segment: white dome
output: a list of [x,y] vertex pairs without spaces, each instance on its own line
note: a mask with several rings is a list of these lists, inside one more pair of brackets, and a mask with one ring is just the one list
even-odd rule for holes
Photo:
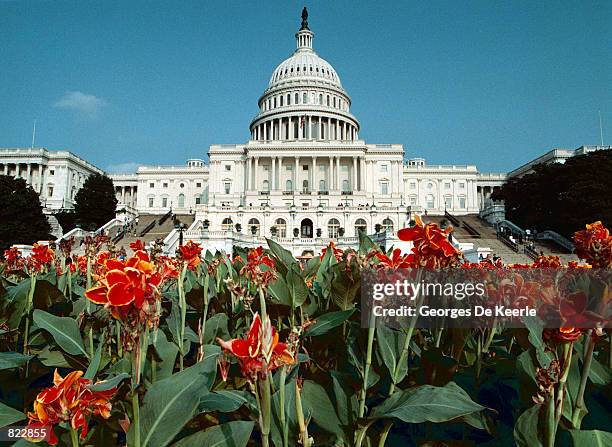
[[332,84],[339,88],[342,88],[340,79],[333,67],[325,60],[309,49],[299,49],[290,57],[285,60],[274,70],[269,83],[268,90],[286,81],[314,81],[318,83],[322,81]]

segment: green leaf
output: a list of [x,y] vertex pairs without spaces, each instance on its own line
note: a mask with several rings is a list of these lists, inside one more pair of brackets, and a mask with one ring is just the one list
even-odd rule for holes
[[359,254],[364,255],[368,254],[372,250],[381,250],[364,232],[359,232]]
[[38,309],[33,312],[33,319],[37,326],[47,331],[51,334],[58,345],[66,352],[73,355],[83,355],[90,358],[83,345],[82,338],[77,324],[75,320],[69,317],[58,317]]
[[355,309],[351,309],[349,310],[332,312],[324,314],[316,318],[315,323],[308,328],[303,335],[307,336],[317,336],[325,334],[334,328],[340,325],[350,317],[354,313]]
[[95,392],[104,391],[117,387],[119,383],[126,379],[130,377],[130,374],[125,373],[121,373],[107,380],[101,381],[89,387],[90,390]]
[[291,306],[291,298],[288,286],[284,278],[279,275],[276,280],[269,284],[268,290],[270,293],[271,297],[275,299],[275,301],[282,305]]
[[226,339],[230,338],[230,335],[228,331],[228,316],[224,313],[218,313],[207,319],[206,324],[203,340],[204,340],[204,343],[216,343],[216,338],[219,337]]
[[212,392],[205,394],[200,398],[199,406],[198,408],[200,413],[210,412],[214,411],[227,412],[235,411],[243,405],[245,405],[251,409],[257,409],[257,402],[250,392],[238,390],[219,390],[221,391]]
[[380,405],[374,408],[372,412],[372,418],[386,418],[395,417],[407,423],[440,422],[448,421],[468,414],[484,410],[484,407],[474,402],[463,390],[459,391],[457,385],[453,383],[444,387],[437,387],[429,385],[425,385],[398,392],[388,398]]
[[255,423],[251,421],[235,421],[215,426],[186,437],[175,443],[172,447],[245,447],[249,440]]
[[287,281],[286,281],[288,289],[291,299],[291,305],[296,308],[303,304],[306,300],[308,296],[308,288],[299,273],[295,272],[292,267],[287,274]]
[[527,350],[518,355],[516,362],[519,367],[526,373],[526,375],[532,379],[535,384],[536,382],[536,366],[535,366],[531,356],[531,351]]
[[336,435],[339,440],[346,441],[346,436],[342,428],[340,420],[328,395],[324,388],[320,385],[310,380],[306,380],[303,385],[302,394],[302,398],[305,414],[310,413],[315,423],[328,432]]
[[23,413],[17,410],[2,403],[0,403],[0,427],[4,427],[8,425],[14,424],[16,422],[26,419],[26,415]]
[[[202,393],[207,393],[214,380],[214,374],[216,370],[216,358],[221,351],[218,347],[211,345],[205,345],[205,355],[203,360],[188,368],[167,378],[154,383],[145,395],[144,404],[141,409],[141,447],[163,447],[169,444],[182,429],[185,424],[195,415]],[[133,439],[133,427],[128,434],[128,439]]]
[[162,361],[157,363],[156,367],[157,371],[157,380],[163,379],[172,375],[174,367],[179,350],[177,345],[167,340],[167,338],[164,332],[160,330],[158,333],[157,341],[155,345],[155,349]]
[[103,336],[99,343],[93,358],[90,363],[84,375],[84,379],[85,378],[93,380],[97,373],[100,366],[103,343]]
[[546,346],[542,338],[543,324],[538,317],[524,316],[523,321],[529,332],[529,340],[536,350],[536,355],[541,367],[547,368],[552,360],[552,354],[546,351]]
[[539,430],[538,427],[540,405],[534,405],[525,411],[517,418],[514,430],[514,438],[518,447],[540,447],[543,445],[538,437]]
[[271,252],[288,270],[292,264],[297,264],[297,262],[290,251],[281,246],[281,245],[270,239],[266,239]]
[[[376,338],[378,347],[384,362],[392,378],[398,363],[403,347],[403,333],[389,328],[383,325],[381,325],[376,328]],[[400,368],[396,383],[400,382],[406,375],[408,367],[407,362],[403,363]]]
[[7,292],[3,299],[2,307],[6,307],[5,311],[10,316],[7,322],[8,326],[13,329],[18,328],[25,311],[31,282],[31,278],[27,278],[16,285],[7,287]]
[[612,445],[612,433],[599,430],[569,430],[574,446],[579,447],[587,446],[590,447],[608,447]]
[[30,355],[26,355],[16,352],[0,352],[0,370],[15,368],[20,367],[34,357]]
[[347,375],[341,373],[337,371],[332,371],[330,372],[333,382],[333,387],[336,404],[336,411],[343,426],[348,427],[353,427],[356,420],[357,420],[358,408],[358,400],[357,395],[349,385]]

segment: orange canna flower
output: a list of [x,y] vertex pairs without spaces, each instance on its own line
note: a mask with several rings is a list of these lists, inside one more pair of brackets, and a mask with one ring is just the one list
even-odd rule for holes
[[414,227],[402,229],[398,231],[398,239],[405,241],[412,241],[414,245],[412,250],[415,256],[416,265],[424,267],[435,268],[446,267],[457,262],[459,258],[460,253],[449,240],[448,236],[452,229],[443,230],[433,223],[424,224],[420,217],[416,214]]
[[320,257],[321,261],[325,256],[326,252],[330,249],[332,254],[336,259],[337,261],[341,261],[343,256],[343,250],[336,247],[335,242],[331,241],[328,247],[322,249]]
[[[87,418],[91,415],[100,416],[105,419],[109,418],[112,407],[110,401],[115,393],[117,388],[101,391],[93,391],[89,389],[92,384],[92,380],[83,378],[83,371],[74,371],[62,378],[55,369],[53,386],[44,390],[38,394],[33,406],[33,411],[27,414],[29,421],[28,428],[48,428],[46,440],[49,445],[57,445],[59,440],[53,429],[54,426],[62,423],[69,424],[72,429],[81,431],[80,439],[85,439],[88,432],[88,425]],[[44,439],[28,438],[32,442],[39,442]]]
[[187,263],[187,269],[194,270],[201,262],[200,253],[201,255],[202,247],[198,244],[192,241],[188,241],[187,244],[180,246],[180,250],[183,258]]
[[139,239],[129,244],[130,247],[134,252],[139,251],[144,251],[146,248],[144,242]]
[[237,357],[242,373],[248,380],[255,381],[258,376],[264,377],[270,372],[284,365],[290,365],[295,363],[295,359],[293,355],[289,350],[287,344],[279,342],[279,336],[276,330],[271,324],[269,317],[263,324],[259,314],[255,314],[248,333],[246,339],[234,339],[227,341],[217,338],[218,342],[225,351]]
[[[260,246],[255,249],[250,250],[247,255],[247,263],[241,268],[240,273],[257,285],[266,286],[276,278],[275,263],[274,259],[268,255],[264,254],[264,249]],[[267,268],[262,269],[263,265]]]
[[577,255],[582,259],[586,260],[589,264],[595,268],[612,268],[612,237],[608,229],[603,225],[600,220],[591,224],[586,225],[585,230],[579,231],[574,234],[574,242]]
[[393,250],[393,251],[390,257],[383,253],[379,252],[375,252],[375,257],[380,261],[378,265],[379,268],[395,269],[408,268],[413,267],[413,255],[401,255],[401,250],[397,248]]

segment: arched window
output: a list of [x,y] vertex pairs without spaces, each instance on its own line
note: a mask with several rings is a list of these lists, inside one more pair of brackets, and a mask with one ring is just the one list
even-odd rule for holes
[[336,105],[336,97],[333,97],[333,106],[335,109]]
[[263,191],[270,191],[270,185],[268,180],[264,180],[263,183]]
[[292,180],[288,179],[286,182],[285,190],[288,191],[292,191],[293,189],[293,187]]
[[278,237],[283,238],[287,236],[286,228],[287,228],[286,222],[284,219],[280,218],[276,220],[275,224],[277,228],[277,233]]
[[389,218],[385,218],[382,223],[383,232],[384,231],[389,233],[393,233],[394,227],[393,221]]
[[248,231],[253,235],[259,236],[260,232],[260,224],[258,220],[254,218],[253,218],[249,220],[248,225]]
[[318,104],[322,105],[323,103],[323,95],[321,94],[319,94],[319,99]]
[[328,94],[326,100],[327,106],[330,106],[330,97]]
[[291,95],[289,94],[287,94],[287,105],[291,105]]
[[367,231],[367,223],[364,219],[360,218],[355,221],[354,227],[355,231],[355,236],[358,236],[360,232],[366,233]]
[[302,103],[305,104],[309,103],[308,102],[308,97],[307,93],[303,93],[303,99]]
[[297,93],[295,93],[295,104],[298,104],[299,100],[299,94]]
[[319,191],[323,192],[326,191],[327,191],[326,185],[326,181],[323,179],[321,179],[319,183]]
[[435,208],[435,199],[434,195],[430,194],[429,193],[426,197],[426,208],[431,209]]
[[283,106],[283,102],[284,98],[283,96],[280,96],[280,104],[281,108]]
[[162,208],[167,208],[168,206],[168,197],[166,196],[162,196]]
[[181,193],[178,197],[178,207],[180,208],[184,208],[185,206],[185,195]]
[[233,220],[229,217],[223,219],[222,224],[221,226],[223,231],[228,231],[232,230]]
[[342,183],[342,191],[344,192],[348,192],[349,190],[349,182],[346,178]]
[[274,97],[273,100],[273,107],[276,108],[277,104],[276,97]]
[[307,193],[308,191],[309,193],[309,185],[308,180],[303,180],[303,192]]
[[340,222],[337,219],[333,218],[329,220],[328,225],[328,237],[331,238],[337,238],[339,235]]

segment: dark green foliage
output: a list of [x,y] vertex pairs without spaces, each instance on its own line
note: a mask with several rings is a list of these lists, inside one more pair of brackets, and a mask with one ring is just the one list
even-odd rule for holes
[[597,151],[589,154],[570,158],[563,164],[546,164],[534,166],[534,173],[518,178],[510,179],[494,197],[505,201],[507,219],[524,228],[535,229],[539,231],[552,230],[570,238],[575,230],[583,228],[585,222],[601,221],[609,225],[612,220],[612,158],[612,151]]
[[62,211],[54,214],[59,223],[62,228],[63,232],[66,233],[75,228],[77,224],[77,218],[76,213],[72,210],[68,210],[66,211]]
[[75,199],[75,212],[77,221],[83,229],[95,230],[115,217],[117,201],[114,190],[113,182],[108,176],[100,174],[94,174],[87,179],[82,187],[77,193]]
[[23,179],[0,175],[0,250],[4,250],[14,244],[31,244],[39,240],[49,240],[51,229],[43,213],[38,194]]

